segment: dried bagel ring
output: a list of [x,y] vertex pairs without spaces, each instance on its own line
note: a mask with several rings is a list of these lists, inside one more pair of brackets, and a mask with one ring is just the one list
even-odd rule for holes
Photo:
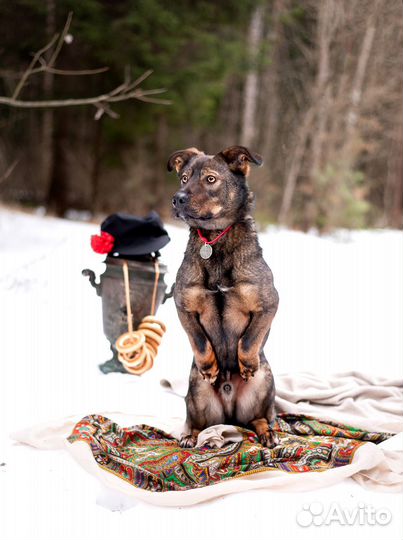
[[150,340],[148,340],[147,343],[147,347],[150,352],[153,356],[154,358],[157,356],[158,352],[158,347],[156,343]]
[[165,333],[166,331],[166,325],[161,321],[154,316],[152,315],[151,315],[144,317],[142,320],[142,322],[154,322],[158,324],[162,329]]
[[134,352],[128,353],[119,353],[118,357],[121,362],[126,366],[126,365],[133,366],[137,366],[141,364],[145,359],[146,353],[146,348],[143,344],[143,348]]
[[143,334],[131,332],[126,333],[121,335],[117,340],[115,346],[118,351],[124,353],[134,352],[144,345],[145,341],[145,337]]
[[153,365],[153,359],[149,352],[147,350],[147,354],[146,357],[144,361],[140,366],[136,367],[127,366],[126,369],[131,373],[137,375],[139,375],[150,369]]
[[147,329],[142,329],[141,332],[145,337],[146,342],[148,340],[146,339],[151,339],[157,343],[158,345],[159,346],[161,342],[161,336],[160,336],[151,330]]
[[162,338],[164,334],[164,332],[161,328],[160,326],[159,326],[155,323],[145,322],[141,322],[138,328],[138,330],[140,330],[147,329],[157,334]]

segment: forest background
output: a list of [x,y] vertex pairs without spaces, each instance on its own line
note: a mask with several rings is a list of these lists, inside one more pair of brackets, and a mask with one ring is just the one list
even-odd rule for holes
[[[402,227],[403,156],[402,141],[403,18],[401,0],[224,0],[219,2],[179,0],[0,0],[0,198],[4,204],[45,208],[47,213],[65,216],[73,209],[86,212],[90,217],[121,211],[142,215],[154,208],[166,219],[170,216],[170,200],[177,187],[177,179],[166,172],[166,162],[170,152],[193,145],[211,154],[234,144],[243,144],[264,156],[264,166],[254,171],[250,183],[256,195],[256,216],[261,225],[276,223],[303,230],[314,228],[325,232],[335,228]],[[115,101],[104,98],[94,104],[62,106],[60,102],[127,92],[123,87],[144,76],[135,86],[135,97]],[[52,44],[37,57],[36,69],[25,78],[34,53],[47,44]],[[37,102],[58,101],[58,106],[44,107]]]

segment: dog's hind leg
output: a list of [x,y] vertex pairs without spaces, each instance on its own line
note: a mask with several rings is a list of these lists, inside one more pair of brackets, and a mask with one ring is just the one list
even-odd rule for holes
[[270,428],[269,421],[265,418],[260,418],[254,420],[250,422],[257,434],[259,438],[260,443],[264,446],[271,448],[275,447],[279,443],[278,438],[275,432]]
[[187,414],[185,428],[180,438],[180,445],[183,447],[194,447],[197,441],[197,437],[200,431],[215,424],[220,424],[224,422],[225,418],[224,410],[221,402],[213,386],[205,380],[199,372],[194,361],[190,373],[189,386],[187,395],[185,399]]
[[[246,383],[244,383],[243,392],[246,394],[240,404],[239,413],[244,415],[244,422],[250,425],[257,434],[262,445],[272,448],[277,445],[279,441],[277,434],[273,431],[272,426],[276,416],[275,407],[275,386],[272,373],[263,351],[260,352],[260,368],[255,377]],[[254,403],[252,409],[248,411],[246,407],[242,408],[243,403],[249,404]],[[248,393],[254,399],[248,398]],[[250,418],[246,419],[247,415]]]
[[188,423],[189,422],[186,422],[184,430],[180,438],[179,443],[182,448],[192,448],[196,446],[198,435],[201,431],[195,428],[191,428]]

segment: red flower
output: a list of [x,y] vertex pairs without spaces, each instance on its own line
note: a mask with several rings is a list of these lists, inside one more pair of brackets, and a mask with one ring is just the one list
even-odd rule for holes
[[101,254],[105,254],[109,253],[112,249],[114,245],[115,240],[114,236],[106,232],[102,231],[100,235],[91,235],[91,246],[93,250],[97,253]]

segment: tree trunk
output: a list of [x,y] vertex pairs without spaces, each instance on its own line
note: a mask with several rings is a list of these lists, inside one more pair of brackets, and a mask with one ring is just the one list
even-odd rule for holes
[[165,201],[166,168],[165,166],[167,151],[167,147],[168,129],[166,117],[165,115],[159,115],[157,123],[157,127],[155,137],[155,154],[154,158],[159,165],[158,168],[158,172],[153,174],[153,180],[151,185],[154,185],[154,199],[152,207],[164,215],[166,206]]
[[67,143],[68,133],[67,122],[68,124],[68,117],[66,111],[58,111],[56,129],[54,130],[52,154],[54,155],[50,186],[47,201],[47,208],[58,216],[63,217],[68,207],[67,193],[68,177],[65,151],[65,147]]
[[94,215],[97,209],[97,204],[99,200],[99,182],[100,168],[101,158],[102,138],[103,118],[102,116],[99,120],[95,121],[95,131],[93,141],[93,145],[92,152],[93,156],[91,176],[91,199],[89,207]]
[[281,205],[278,220],[281,225],[290,225],[289,215],[295,191],[297,179],[300,173],[304,154],[315,111],[314,107],[310,107],[307,111],[300,127],[291,164],[286,177]]
[[241,128],[241,144],[248,146],[253,144],[256,134],[256,112],[258,93],[258,55],[262,39],[264,15],[264,7],[261,3],[253,11],[250,23],[247,43],[250,68],[246,76],[244,92],[242,121]]
[[[212,148],[223,148],[227,147],[229,142],[238,140],[240,129],[240,121],[239,116],[233,112],[241,110],[242,104],[242,82],[238,74],[233,74],[228,81],[228,87],[221,104],[218,117],[218,124],[221,128],[216,131],[208,130],[208,143],[207,147]],[[188,137],[190,141],[192,138]]]
[[[42,114],[41,137],[41,165],[42,185],[47,186],[48,192],[51,189],[53,162],[54,111],[50,108],[44,110]],[[46,37],[48,43],[56,33],[56,4],[55,0],[46,0]],[[45,99],[51,99],[54,91],[54,74],[45,70],[43,77],[43,95]],[[51,58],[52,51],[50,50],[45,53],[45,60],[47,61]]]
[[312,183],[315,184],[315,179],[321,167],[324,141],[325,137],[330,96],[329,80],[330,66],[329,56],[333,33],[332,23],[334,16],[334,7],[333,0],[325,0],[320,3],[318,22],[318,35],[317,39],[319,51],[318,58],[318,66],[316,82],[313,99],[317,110],[316,117],[316,124],[312,134],[311,147],[311,163],[309,175]]
[[[300,126],[295,149],[291,164],[286,177],[282,201],[278,221],[283,225],[289,224],[289,216],[298,178],[304,161],[304,153],[310,137],[310,155],[309,178],[313,195],[315,191],[315,179],[321,166],[327,121],[327,114],[330,97],[329,79],[330,65],[330,47],[335,29],[334,17],[335,13],[335,5],[333,0],[324,0],[318,5],[317,34],[316,42],[318,50],[317,59],[316,79],[311,91],[310,105]],[[305,218],[312,222],[315,218],[315,211],[311,203],[305,210]]]
[[358,120],[359,110],[362,98],[363,85],[369,59],[374,41],[376,26],[376,20],[379,12],[380,2],[376,2],[372,13],[369,17],[364,37],[362,43],[358,58],[357,66],[352,86],[350,97],[350,102],[346,116],[346,144],[350,143]]
[[326,159],[326,141],[328,137],[328,118],[331,101],[331,82],[335,77],[335,73],[330,74],[330,51],[337,25],[336,6],[334,0],[323,0],[319,5],[317,36],[318,57],[317,62],[317,74],[312,98],[315,109],[315,116],[310,136],[310,161],[308,177],[310,196],[306,198],[303,211],[305,228],[308,229],[317,222],[318,210],[318,203],[321,195],[318,191],[318,177],[323,167],[323,163]]
[[388,172],[386,182],[384,193],[384,223],[388,226],[394,228],[402,228],[403,198],[403,154],[402,150],[403,144],[403,125],[399,122],[396,138],[390,152]]
[[274,141],[276,140],[279,123],[281,101],[279,94],[279,76],[281,57],[280,50],[283,38],[284,37],[282,32],[283,26],[281,16],[285,9],[286,4],[285,0],[275,0],[272,8],[270,28],[267,39],[270,45],[270,62],[266,69],[263,80],[263,98],[266,108],[262,116],[261,137],[261,145],[259,149],[270,169],[272,164],[275,153],[275,146]]

